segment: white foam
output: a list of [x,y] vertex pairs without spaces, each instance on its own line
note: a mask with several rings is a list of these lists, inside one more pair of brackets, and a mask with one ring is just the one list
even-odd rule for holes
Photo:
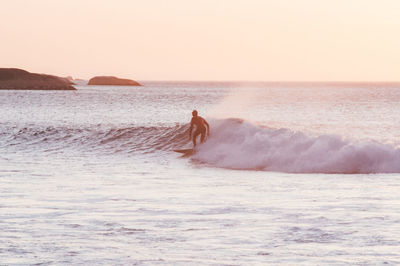
[[212,165],[220,167],[238,169],[251,169],[297,173],[400,173],[400,149],[392,145],[369,141],[356,141],[346,139],[336,135],[330,135],[310,136],[300,132],[294,132],[287,129],[275,129],[259,127],[238,119],[224,119],[222,120],[211,120],[211,137],[203,145],[199,146],[199,150],[193,158]]

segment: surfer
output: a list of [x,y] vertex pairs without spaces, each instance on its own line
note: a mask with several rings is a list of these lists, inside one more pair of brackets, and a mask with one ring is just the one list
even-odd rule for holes
[[[193,110],[192,115],[193,116],[190,123],[189,135],[189,139],[193,139],[192,140],[194,147],[196,147],[196,139],[198,135],[202,135],[201,136],[200,140],[202,144],[205,140],[206,130],[209,137],[210,131],[209,125],[205,119],[200,116],[198,116],[198,114],[197,110]],[[196,129],[192,137],[193,124],[194,126],[195,124],[196,128]],[[207,126],[207,131],[206,129]]]

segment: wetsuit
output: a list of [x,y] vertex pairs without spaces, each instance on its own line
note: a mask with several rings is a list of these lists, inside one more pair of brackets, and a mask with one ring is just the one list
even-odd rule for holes
[[198,116],[194,116],[191,120],[191,124],[190,127],[191,127],[190,131],[191,131],[194,124],[196,127],[196,129],[194,133],[193,132],[193,137],[192,139],[195,146],[196,144],[196,139],[198,135],[201,135],[201,140],[200,138],[201,143],[205,141],[204,140],[206,135],[206,126],[208,126],[208,123],[202,117]]

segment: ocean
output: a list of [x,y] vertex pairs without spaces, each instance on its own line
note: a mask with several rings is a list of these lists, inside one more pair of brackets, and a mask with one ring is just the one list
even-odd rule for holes
[[[331,83],[145,82],[143,87],[103,86],[77,86],[77,91],[0,91],[0,265],[316,265],[400,265],[400,83]],[[192,157],[181,157],[174,149],[191,148],[188,130],[193,108],[210,123],[211,135]]]

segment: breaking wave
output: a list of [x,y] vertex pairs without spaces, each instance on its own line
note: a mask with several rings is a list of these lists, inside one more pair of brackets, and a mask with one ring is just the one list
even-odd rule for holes
[[380,143],[372,141],[350,141],[336,135],[309,136],[300,132],[296,132],[286,129],[276,129],[259,127],[239,119],[225,119],[213,121],[212,130],[212,136],[209,140],[199,147],[198,151],[193,158],[202,162],[219,167],[235,169],[246,169],[298,173],[340,173],[345,174],[368,173],[400,173],[400,149],[393,145]]
[[[283,129],[260,127],[239,119],[209,120],[211,127],[211,137],[203,144],[199,146],[195,155],[190,157],[195,161],[222,168],[254,170],[286,172],[291,173],[343,173],[347,174],[364,173],[400,173],[400,149],[393,145],[380,143],[373,141],[358,141],[346,139],[336,135],[326,135],[312,136],[299,132]],[[0,150],[4,152],[20,151],[27,152],[49,152],[53,153],[73,151],[79,153],[112,154],[143,154],[156,153],[162,151],[169,152],[176,148],[182,148],[190,146],[187,124],[179,124],[172,126],[156,126],[152,127],[134,126],[123,128],[112,128],[99,125],[86,128],[50,127],[40,128],[36,126],[19,128],[3,125],[0,134]]]

